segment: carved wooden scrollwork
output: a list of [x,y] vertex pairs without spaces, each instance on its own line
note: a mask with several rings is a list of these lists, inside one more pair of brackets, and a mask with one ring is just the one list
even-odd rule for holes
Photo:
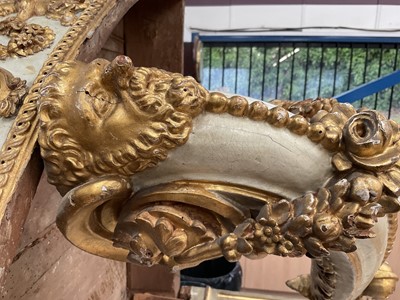
[[26,81],[19,78],[13,76],[11,73],[4,69],[0,67],[0,117],[10,117],[14,115],[21,104],[23,98],[27,92]]
[[[289,283],[310,299],[340,299],[337,262],[355,260],[354,256],[341,256],[332,252],[350,253],[365,250],[358,241],[380,236],[385,243],[373,268],[377,271],[382,262],[385,250],[389,253],[394,232],[394,214],[400,210],[399,193],[399,126],[375,111],[362,109],[358,111],[350,105],[339,103],[334,99],[320,99],[297,102],[275,101],[272,105],[238,96],[229,97],[217,92],[208,92],[192,78],[151,68],[134,67],[128,57],[119,56],[112,62],[97,59],[91,63],[67,62],[58,64],[41,85],[40,126],[39,142],[50,180],[65,197],[57,222],[61,230],[72,243],[89,252],[105,257],[147,265],[164,264],[176,269],[195,265],[207,259],[224,256],[233,262],[243,256],[258,258],[270,254],[293,257],[307,255],[315,260],[314,275]],[[369,282],[362,282],[358,288],[363,290]]]

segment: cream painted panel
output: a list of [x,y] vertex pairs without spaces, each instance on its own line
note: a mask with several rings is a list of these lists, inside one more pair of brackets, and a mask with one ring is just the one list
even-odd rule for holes
[[[400,5],[382,5],[380,8],[378,13],[377,28],[383,29],[396,28],[400,28]],[[396,34],[398,35],[398,31]]]
[[[398,17],[400,14],[400,6],[396,5],[278,5],[242,5],[238,6],[221,6],[185,7],[185,31],[184,42],[191,42],[191,32],[190,27],[195,27],[214,30],[225,29],[251,28],[262,27],[272,28],[281,27],[285,28],[290,27],[325,26],[341,26],[371,29],[400,28],[400,22]],[[357,36],[398,36],[398,32],[379,32],[328,28],[330,29],[305,29],[301,31],[289,31],[245,33],[240,33],[230,32],[226,33],[216,32],[204,32],[201,34],[212,35],[222,35],[226,34],[231,35],[280,35],[284,34],[289,35],[334,35]]]
[[191,37],[192,31],[189,27],[205,27],[215,29],[224,29],[229,28],[230,22],[230,6],[206,6],[202,7],[186,7],[185,10],[184,38],[184,41],[187,42],[191,41]]
[[308,191],[314,191],[321,187],[333,175],[330,154],[320,145],[314,143],[305,136],[298,136],[284,128],[276,128],[265,122],[259,122],[244,118],[240,119],[227,114],[218,115],[209,113],[198,116],[193,123],[193,129],[188,141],[184,146],[176,148],[169,153],[168,158],[155,167],[138,173],[133,176],[134,187],[138,190],[147,187],[178,180],[202,180],[218,182],[225,182],[247,186],[271,192],[290,199],[300,196]]
[[302,22],[301,18],[302,14],[302,5],[253,5],[249,6],[231,6],[231,15],[230,28],[238,28],[261,27],[270,27],[274,28],[281,27],[285,28],[290,27],[300,27]]
[[372,29],[375,28],[377,9],[377,5],[303,5],[303,11],[302,26],[342,26]]
[[7,137],[9,131],[14,121],[14,118],[1,118],[0,116],[0,150]]

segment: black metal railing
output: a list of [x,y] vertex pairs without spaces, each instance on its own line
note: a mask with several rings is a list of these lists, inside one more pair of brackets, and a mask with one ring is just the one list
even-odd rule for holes
[[[200,37],[203,42],[200,80],[208,89],[240,94],[263,100],[282,99],[300,100],[310,98],[335,96],[362,84],[391,73],[400,68],[399,47],[400,39],[386,38],[350,38],[302,37],[283,37],[264,38],[262,42],[253,37],[249,40],[238,39],[233,36],[228,39],[208,38]],[[390,116],[400,116],[400,102],[396,96],[399,92],[400,86],[395,86],[359,100],[353,105],[360,106],[365,106],[379,110]]]

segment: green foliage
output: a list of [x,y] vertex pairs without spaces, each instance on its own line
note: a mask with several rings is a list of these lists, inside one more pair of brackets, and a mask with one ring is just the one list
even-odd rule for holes
[[[400,59],[396,59],[397,48],[393,45],[382,46],[359,44],[348,45],[336,44],[319,44],[265,44],[260,43],[256,44],[240,44],[236,45],[228,44],[222,46],[210,44],[206,44],[203,49],[203,63],[202,82],[209,89],[241,94],[266,101],[277,98],[282,99],[302,100],[307,98],[326,97],[332,97],[362,84],[391,73],[399,68]],[[400,118],[400,104],[397,98],[400,87],[396,86],[392,89],[387,89],[358,101],[353,104],[376,109],[388,114],[392,94],[394,99],[391,105],[391,118]]]

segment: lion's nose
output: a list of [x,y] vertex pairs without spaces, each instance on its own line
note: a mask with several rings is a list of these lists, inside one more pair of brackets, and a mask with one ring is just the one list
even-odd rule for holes
[[130,58],[126,56],[120,55],[115,58],[104,70],[101,76],[102,82],[107,85],[111,87],[120,87],[125,83],[126,85],[128,79],[132,76],[133,70],[133,64]]
[[132,60],[127,56],[121,55],[119,55],[113,60],[111,64],[120,67],[129,67],[133,66]]

